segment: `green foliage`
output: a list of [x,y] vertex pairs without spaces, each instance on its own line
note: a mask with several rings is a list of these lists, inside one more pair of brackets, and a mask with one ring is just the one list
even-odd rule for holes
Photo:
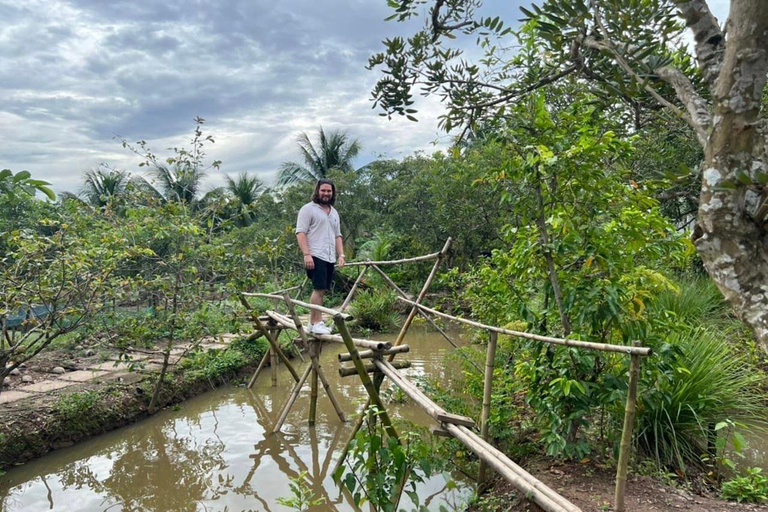
[[700,466],[715,433],[717,425],[730,419],[745,428],[765,433],[768,422],[762,390],[764,375],[751,369],[742,354],[738,353],[717,332],[702,328],[691,328],[686,331],[670,335],[666,342],[656,353],[654,364],[645,364],[642,371],[636,427],[636,436],[641,453],[654,458],[659,465],[674,468],[684,473],[689,466]]
[[768,478],[762,474],[762,468],[758,467],[751,467],[746,469],[744,476],[739,476],[727,481],[722,484],[722,494],[723,498],[739,502],[768,503]]
[[431,476],[438,468],[428,445],[415,433],[406,433],[399,441],[386,435],[384,427],[378,417],[382,413],[372,405],[366,412],[363,426],[351,442],[345,463],[341,465],[333,476],[336,481],[350,492],[357,506],[368,502],[374,510],[382,512],[395,512],[400,499],[400,492],[406,492],[418,509],[420,501],[416,489],[416,484]]
[[725,318],[728,313],[728,308],[722,294],[712,280],[706,276],[684,278],[678,284],[677,288],[663,291],[656,296],[649,304],[649,315],[658,318],[669,317],[670,323],[687,326],[696,326],[702,321],[714,321]]
[[387,290],[382,291],[366,290],[357,293],[354,298],[350,306],[357,326],[375,331],[384,331],[398,324],[399,317],[396,307],[396,297],[393,291]]
[[290,507],[298,512],[303,512],[312,507],[321,505],[326,501],[321,498],[315,498],[315,495],[309,486],[309,484],[307,472],[301,472],[298,476],[290,478],[291,483],[289,485],[292,495],[290,498],[280,497],[276,499],[278,503],[285,506]]
[[46,195],[51,200],[55,200],[55,195],[50,188],[50,183],[41,180],[33,179],[28,171],[20,171],[15,174],[9,169],[3,169],[0,173],[0,196],[8,196],[12,197],[20,193],[34,196],[37,190]]
[[196,351],[188,354],[182,363],[182,367],[185,371],[186,377],[190,380],[196,380],[202,378],[208,379],[212,381],[222,376],[234,373],[248,362],[247,356],[238,350],[229,349],[223,350]]
[[90,413],[92,409],[99,399],[99,394],[92,391],[86,391],[67,394],[58,400],[54,407],[56,412],[68,421],[76,421],[82,416]]

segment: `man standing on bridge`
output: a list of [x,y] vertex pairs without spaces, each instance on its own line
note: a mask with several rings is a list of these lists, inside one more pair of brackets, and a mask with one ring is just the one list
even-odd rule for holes
[[[297,241],[302,252],[306,271],[313,284],[313,292],[309,302],[316,305],[322,305],[324,297],[331,284],[337,256],[339,269],[345,265],[345,257],[343,251],[343,241],[340,229],[340,220],[337,210],[333,208],[336,198],[335,184],[329,179],[320,179],[317,183],[310,202],[304,205],[299,211],[296,228]],[[310,314],[310,332],[314,334],[330,334],[331,330],[322,322],[321,312],[313,309]]]

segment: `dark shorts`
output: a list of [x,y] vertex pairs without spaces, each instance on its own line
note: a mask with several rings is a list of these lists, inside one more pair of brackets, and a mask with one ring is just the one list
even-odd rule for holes
[[306,269],[307,276],[312,280],[314,290],[329,290],[331,285],[335,266],[333,263],[330,263],[316,257],[312,256],[315,267],[313,270]]

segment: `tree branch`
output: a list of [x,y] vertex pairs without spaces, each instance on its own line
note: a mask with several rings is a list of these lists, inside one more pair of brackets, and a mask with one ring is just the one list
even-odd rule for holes
[[706,0],[690,0],[688,1],[678,1],[677,6],[681,17],[685,21],[686,25],[693,33],[696,44],[696,56],[705,81],[712,89],[720,72],[725,48],[725,39],[716,19],[709,9]]
[[694,127],[697,137],[702,147],[706,147],[707,139],[707,134],[712,122],[711,114],[706,101],[696,92],[693,85],[686,75],[682,73],[679,69],[669,66],[665,66],[654,70],[659,76],[659,77],[671,85],[675,90],[678,98],[685,106],[691,118],[701,129]]
[[659,94],[656,90],[645,82],[632,68],[619,52],[615,48],[611,42],[602,20],[599,10],[595,7],[594,12],[595,22],[604,39],[599,41],[590,36],[584,37],[580,42],[585,46],[604,52],[610,53],[622,69],[633,78],[658,102],[684,120],[696,131],[698,139],[706,141],[707,133],[705,128],[697,123],[695,120]]
[[433,30],[433,42],[437,40],[441,32],[446,32],[463,28],[472,25],[473,22],[469,20],[452,25],[447,25],[439,19],[439,13],[445,2],[445,0],[436,0],[436,1],[431,14]]

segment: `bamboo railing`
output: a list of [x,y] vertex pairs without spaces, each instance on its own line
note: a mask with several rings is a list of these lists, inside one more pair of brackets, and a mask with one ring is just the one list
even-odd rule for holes
[[[298,287],[267,293],[242,293],[242,301],[245,296],[259,297],[284,302],[289,308],[291,318],[273,311],[267,311],[267,316],[276,328],[297,330],[305,344],[315,349],[309,351],[312,364],[301,377],[293,375],[297,383],[274,431],[278,431],[301,387],[311,373],[325,381],[318,360],[320,341],[345,343],[349,353],[339,355],[339,362],[352,361],[355,367],[339,369],[341,376],[358,375],[368,394],[368,401],[363,411],[373,402],[382,412],[380,418],[389,435],[398,440],[397,434],[379,396],[379,389],[384,377],[388,378],[442,426],[435,433],[456,438],[476,454],[481,461],[479,480],[481,484],[485,481],[487,468],[492,468],[518,488],[547,512],[580,512],[580,509],[528,473],[488,443],[488,421],[490,414],[492,386],[497,335],[502,334],[545,343],[582,349],[625,354],[630,355],[629,385],[617,472],[614,505],[615,512],[624,512],[624,499],[634,420],[641,358],[652,354],[651,349],[634,342],[632,346],[619,345],[545,336],[498,327],[450,315],[425,306],[421,303],[451,245],[450,237],[440,252],[412,258],[387,261],[363,261],[346,263],[348,267],[363,266],[361,271],[339,310],[291,299],[286,293]],[[488,331],[490,336],[486,360],[480,436],[471,430],[475,425],[474,420],[449,413],[438,406],[397,370],[410,366],[407,362],[392,363],[396,354],[408,352],[409,347],[402,342],[416,314],[422,315],[456,348],[456,343],[432,320],[432,315]],[[397,299],[412,307],[394,343],[352,338],[345,324],[353,317],[344,313],[366,272],[371,266],[398,295]],[[411,300],[379,266],[435,260],[433,267],[416,300]],[[294,309],[296,305],[332,316],[338,330],[338,335],[313,335],[309,340]],[[336,470],[342,464],[354,436],[362,425],[364,414],[360,414],[356,425],[337,463]],[[310,424],[314,424],[313,405],[317,397],[317,382],[313,381],[310,412]],[[277,336],[264,330],[271,344]],[[324,381],[327,393],[333,402],[332,393]],[[266,356],[253,378],[251,384],[265,362]],[[343,419],[343,415],[337,407],[338,416]]]

